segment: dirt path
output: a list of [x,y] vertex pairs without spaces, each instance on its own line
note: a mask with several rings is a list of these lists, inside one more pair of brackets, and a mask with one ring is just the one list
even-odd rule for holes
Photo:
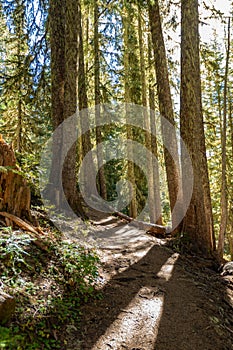
[[232,277],[221,277],[207,266],[206,261],[193,257],[184,257],[166,247],[166,241],[153,238],[141,231],[126,225],[120,225],[111,218],[102,223],[101,228],[90,234],[97,240],[103,264],[102,279],[102,299],[85,305],[82,309],[82,316],[80,329],[73,327],[68,342],[67,349],[78,350],[173,350],[228,350],[233,349],[233,314],[232,310],[233,302],[233,282]]

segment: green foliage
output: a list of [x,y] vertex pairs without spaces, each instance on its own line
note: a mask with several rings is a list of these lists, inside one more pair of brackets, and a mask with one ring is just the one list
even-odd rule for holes
[[[94,290],[98,279],[99,257],[94,249],[72,242],[63,242],[56,232],[43,242],[48,247],[46,250],[38,248],[33,242],[31,237],[19,231],[15,232],[10,228],[1,228],[0,237],[0,272],[5,291],[12,295],[16,294],[17,300],[15,318],[13,318],[9,328],[5,327],[0,328],[0,349],[18,350],[59,349],[64,348],[63,329],[69,324],[78,324],[80,317],[80,306],[91,298],[99,297],[101,295]],[[54,336],[57,332],[60,336]]]
[[94,289],[93,284],[98,276],[98,265],[100,261],[97,255],[94,250],[88,249],[82,246],[78,246],[77,243],[71,243],[63,242],[57,247],[56,254],[64,270],[64,280],[72,287],[78,288],[79,292],[83,295],[92,293]]
[[[37,184],[37,174],[35,170],[35,163],[39,163],[40,152],[44,143],[49,136],[52,128],[50,118],[50,73],[48,57],[48,50],[45,32],[47,13],[48,1],[39,2],[35,7],[31,2],[27,2],[20,0],[15,1],[0,1],[0,67],[1,71],[0,80],[0,134],[2,134],[7,143],[11,143],[17,155],[17,160],[23,172],[33,185],[33,190]],[[38,193],[38,190],[33,191]]]
[[29,254],[24,248],[30,245],[33,239],[28,235],[24,234],[20,231],[13,232],[11,228],[0,228],[0,263],[4,264],[6,269],[4,272],[4,277],[7,277],[11,273],[18,273],[20,267],[22,263],[26,265],[25,256]]
[[2,172],[3,173],[7,173],[10,167],[6,166],[0,166],[0,174]]
[[23,348],[23,343],[24,337],[20,335],[14,334],[14,331],[13,333],[12,329],[5,327],[0,327],[0,350],[8,349],[11,350],[22,350]]
[[39,152],[35,151],[37,152],[27,153],[22,153],[16,152],[16,157],[21,169],[20,174],[26,179],[27,183],[30,187],[31,191],[32,201],[36,198],[36,199],[40,197],[39,176],[39,172],[43,171],[40,165]]

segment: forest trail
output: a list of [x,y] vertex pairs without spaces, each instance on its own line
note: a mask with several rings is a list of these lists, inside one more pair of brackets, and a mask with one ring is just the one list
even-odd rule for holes
[[83,306],[80,327],[71,326],[66,337],[67,349],[78,350],[168,350],[172,349],[181,350],[228,350],[233,349],[232,339],[233,335],[233,277],[222,277],[209,267],[207,261],[193,256],[183,256],[167,247],[167,241],[151,237],[144,232],[118,221],[112,217],[96,223],[96,231],[90,233],[89,238],[96,240],[103,265],[101,273],[100,286],[103,295],[102,299],[90,302]]

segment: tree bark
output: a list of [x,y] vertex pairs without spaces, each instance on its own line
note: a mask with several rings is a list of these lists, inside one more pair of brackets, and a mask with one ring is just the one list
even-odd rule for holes
[[95,88],[95,108],[96,130],[97,156],[98,175],[99,191],[102,198],[106,200],[107,198],[106,180],[105,178],[104,167],[100,165],[103,163],[103,149],[101,145],[103,140],[101,128],[98,124],[99,124],[100,120],[101,107],[100,105],[101,101],[100,88],[100,71],[99,48],[99,13],[98,2],[99,1],[95,0],[94,5],[94,66]]
[[[198,7],[198,0],[182,0],[181,5],[182,16],[181,23],[181,101],[180,122],[181,134],[182,138],[185,143],[192,161],[194,179],[193,194],[189,207],[183,221],[183,232],[189,235],[194,248],[206,255],[212,253],[215,248],[212,213],[209,184],[206,154],[204,128],[203,121],[201,95],[200,61],[199,56],[199,37],[198,26],[199,22]],[[182,169],[183,189],[188,186],[192,168],[188,168],[181,148],[182,156]]]
[[[51,0],[50,7],[50,32],[51,54],[52,97],[52,117],[54,129],[74,114],[77,110],[77,102],[79,96],[79,109],[87,108],[87,104],[85,86],[82,79],[85,80],[82,38],[81,15],[80,2],[75,0],[60,1]],[[66,200],[74,211],[82,216],[86,216],[83,211],[80,197],[77,190],[76,166],[77,164],[77,142],[72,146],[67,155],[64,164],[60,164],[60,158],[61,160],[67,137],[72,138],[72,133],[76,133],[76,128],[69,130],[65,130],[61,129],[53,143],[53,152],[52,167],[50,175],[51,191],[49,198],[55,203],[58,208],[65,208]],[[82,139],[82,144],[83,156],[91,149],[90,142],[90,134],[86,133]],[[81,128],[87,124],[86,118],[80,118]],[[62,198],[62,188],[63,187],[66,198]],[[62,177],[62,185],[60,182]],[[88,125],[86,130],[89,130]]]
[[168,184],[168,188],[171,212],[172,212],[172,220],[174,226],[177,221],[175,215],[176,215],[173,211],[175,205],[179,200],[180,207],[177,213],[177,219],[180,215],[179,211],[182,211],[181,198],[178,198],[179,185],[180,181],[180,173],[178,165],[179,163],[178,148],[176,134],[174,117],[171,94],[165,46],[163,36],[160,15],[159,4],[158,0],[153,1],[148,0],[149,15],[151,30],[155,61],[155,67],[159,108],[161,117],[166,118],[174,127],[173,129],[169,129],[169,133],[166,129],[162,121],[162,134],[164,145],[169,144],[172,151],[171,154],[167,149],[165,145],[164,147],[164,154],[166,171]]
[[231,42],[230,35],[230,19],[229,17],[228,24],[227,44],[226,61],[225,69],[224,84],[223,109],[222,132],[221,138],[222,148],[222,167],[221,190],[221,203],[220,201],[221,209],[221,213],[220,230],[218,240],[218,257],[221,261],[223,259],[224,249],[224,243],[227,225],[228,210],[227,197],[227,156],[226,152],[227,134],[227,103],[228,81],[229,63]]
[[[64,120],[64,97],[65,75],[65,2],[62,0],[50,0],[49,19],[50,17],[50,37],[51,59],[51,116],[54,131]],[[61,186],[60,182],[62,170],[62,165],[60,161],[61,157],[63,140],[62,131],[61,131],[53,137],[52,154],[52,162],[50,172],[50,183],[46,188],[47,195],[53,205],[54,204],[59,209],[62,205],[63,199],[61,195]]]
[[[77,88],[78,80],[78,63],[79,41],[79,12],[80,10],[79,1],[75,0],[66,0],[65,19],[65,78],[64,101],[64,113],[63,118],[65,120],[73,115],[77,112],[77,108],[78,92]],[[76,166],[77,158],[77,142],[75,142],[68,152],[63,166],[62,179],[64,191],[67,201],[76,214],[81,211],[80,199],[77,190]],[[64,130],[63,137],[63,147],[66,143],[66,137],[69,138],[75,139],[77,125],[71,130]]]
[[148,38],[148,63],[150,71],[149,82],[149,97],[150,117],[151,139],[151,150],[153,154],[152,163],[154,191],[155,214],[157,219],[156,224],[163,225],[161,206],[160,191],[160,179],[158,163],[156,160],[158,159],[157,142],[156,133],[156,129],[155,106],[155,94],[153,84],[154,80],[154,75],[152,72],[152,65],[154,69],[152,56],[151,41],[151,36],[149,33]]
[[[78,1],[78,13],[77,11],[78,19],[78,41],[79,45],[78,56],[78,99],[79,105],[78,105],[80,121],[80,125],[82,134],[81,138],[82,148],[82,160],[92,148],[90,128],[88,106],[87,89],[85,69],[84,54],[83,43],[82,22],[82,18],[81,5],[79,0]],[[92,156],[90,158],[90,162],[87,169],[84,169],[84,175],[85,179],[80,180],[84,182],[85,192],[88,196],[92,194],[91,184],[95,184],[94,171],[94,164]]]
[[0,134],[0,166],[4,168],[0,169],[0,211],[6,211],[7,213],[15,215],[21,218],[31,219],[30,206],[31,195],[30,194],[30,189],[27,185],[26,180],[18,173],[20,170],[16,164],[16,160],[13,149],[8,145],[4,141]]
[[[124,84],[124,98],[126,105],[126,124],[128,121],[128,109],[127,104],[131,102],[131,97],[130,90],[131,92],[130,79],[129,52],[130,48],[129,41],[129,19],[126,13],[123,17],[123,28],[124,32],[123,36],[125,52],[124,53],[124,69],[125,73]],[[137,207],[136,190],[135,171],[133,162],[128,160],[127,165],[127,172],[128,180],[130,181],[131,185],[132,194],[132,198],[129,209],[131,217],[136,218],[137,216]],[[132,126],[128,124],[126,126],[126,132],[127,140],[132,140],[133,138]],[[132,148],[130,143],[128,141],[127,146],[128,159],[132,159]],[[125,12],[128,12],[127,7]]]
[[153,169],[153,161],[152,156],[153,154],[151,146],[151,138],[150,119],[150,115],[147,106],[147,89],[146,78],[145,59],[144,55],[143,34],[142,22],[141,15],[142,17],[140,6],[138,6],[138,35],[139,39],[140,61],[141,80],[142,94],[142,106],[144,107],[143,112],[144,121],[146,129],[145,138],[145,145],[148,151],[147,154],[147,164],[148,186],[148,193],[149,213],[149,217],[151,222],[155,224],[157,220],[155,204],[156,204],[154,196],[154,190],[155,184],[154,186]]
[[[228,237],[231,260],[233,260],[233,190],[231,185],[230,189],[229,208],[229,213],[228,211],[229,219],[229,227],[230,225]],[[232,113],[233,107],[233,100],[230,94],[230,90],[228,93],[229,99],[229,122],[230,126],[231,142],[231,160],[233,160],[233,117]]]

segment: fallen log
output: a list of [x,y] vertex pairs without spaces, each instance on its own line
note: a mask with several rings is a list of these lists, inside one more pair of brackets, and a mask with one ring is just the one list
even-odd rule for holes
[[36,235],[38,234],[38,233],[34,227],[18,217],[12,214],[5,212],[0,212],[0,215],[5,217],[9,219],[10,221],[14,222],[17,226],[23,230],[33,233]]
[[48,248],[45,243],[45,242],[42,241],[40,237],[40,234],[44,234],[42,230],[38,227],[34,227],[23,220],[19,218],[14,215],[4,212],[0,212],[0,215],[8,219],[15,224],[24,231],[28,232],[30,234],[37,239],[32,240],[33,245],[34,244],[41,249],[47,252]]
[[135,220],[131,217],[130,217],[127,215],[118,211],[114,211],[114,210],[115,209],[111,208],[112,209],[112,213],[118,217],[123,219],[127,221],[127,222],[131,222]]
[[[149,223],[133,219],[133,218],[125,214],[115,210],[114,208],[109,205],[107,205],[106,204],[105,209],[109,209],[109,213],[113,214],[120,218],[125,220],[131,224],[132,225],[138,228],[147,232],[148,233],[156,236],[157,235],[165,236],[167,232],[167,228],[165,226],[159,225],[153,223]],[[94,196],[91,197],[98,202],[100,202],[99,201],[98,197]],[[102,203],[101,201],[101,205],[105,205]]]
[[165,226],[157,225],[158,224],[149,223],[141,221],[135,220],[133,220],[129,223],[132,225],[139,228],[140,229],[145,231],[150,234],[159,235],[165,236],[167,232]]

